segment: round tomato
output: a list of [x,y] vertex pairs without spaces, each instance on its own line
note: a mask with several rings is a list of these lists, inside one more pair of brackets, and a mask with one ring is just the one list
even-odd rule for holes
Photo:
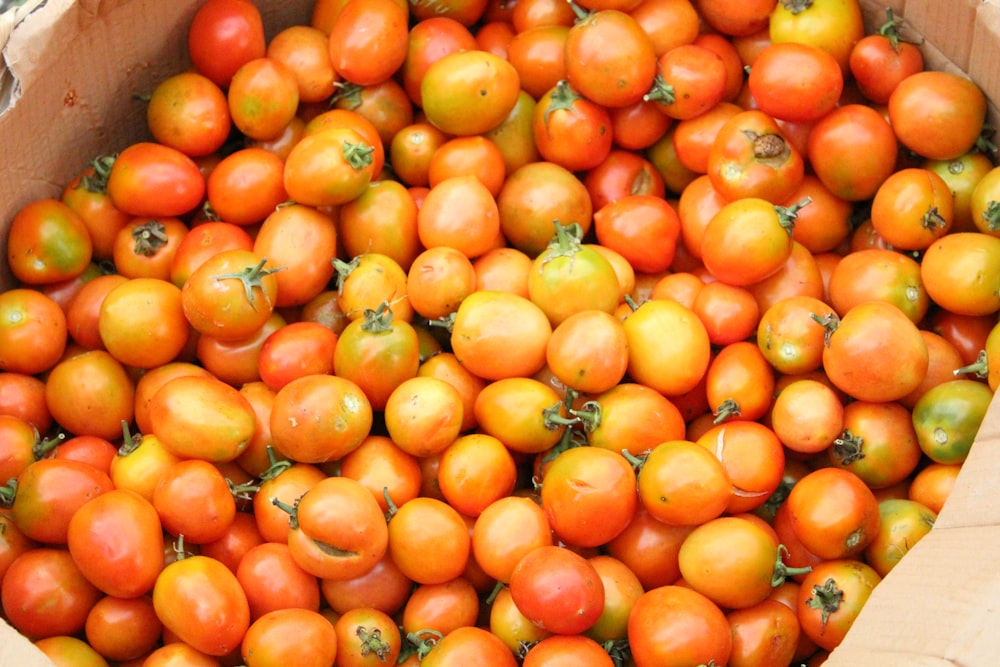
[[604,586],[598,572],[588,560],[570,549],[559,546],[540,546],[527,553],[517,564],[511,574],[510,588],[514,603],[525,616],[544,629],[554,633],[570,635],[584,632],[598,621],[604,606]]
[[728,664],[733,641],[725,615],[719,607],[705,596],[689,588],[677,585],[667,585],[648,590],[635,602],[628,621],[628,638],[636,667],[680,667],[688,665]]
[[473,48],[469,50],[450,53],[433,62],[427,69],[420,84],[422,108],[429,122],[449,135],[466,136],[482,134],[495,128],[507,117],[517,102],[520,90],[517,70],[507,60],[488,52]]
[[137,142],[123,149],[114,160],[108,177],[107,193],[116,208],[137,217],[174,217],[189,213],[202,203],[206,187],[205,178],[194,161],[184,153],[167,145],[151,142]]

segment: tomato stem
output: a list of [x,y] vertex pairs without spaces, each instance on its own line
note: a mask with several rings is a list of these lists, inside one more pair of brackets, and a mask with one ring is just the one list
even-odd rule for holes
[[372,164],[373,158],[374,148],[370,145],[360,142],[352,142],[344,141],[342,144],[343,155],[346,162],[355,170],[360,170]]
[[974,363],[959,368],[953,371],[954,376],[969,374],[973,374],[980,379],[986,379],[989,374],[989,358],[986,350],[980,350]]
[[780,225],[785,229],[789,236],[793,236],[794,227],[798,212],[803,208],[812,203],[812,198],[808,196],[788,207],[780,206],[775,206],[778,216]]
[[109,155],[100,156],[88,163],[93,172],[89,171],[81,178],[80,185],[89,192],[101,194],[106,193],[108,179],[110,175],[111,169],[117,157],[117,153]]
[[420,660],[443,638],[443,634],[436,630],[426,629],[408,633],[405,636],[407,643],[413,647],[417,655]]
[[388,487],[386,485],[383,489],[383,497],[386,502],[387,510],[385,517],[387,522],[393,518],[398,511],[398,507],[391,498]]
[[427,320],[427,325],[433,327],[438,327],[443,328],[450,332],[453,330],[456,317],[456,312],[453,312],[448,315],[440,318],[431,319]]
[[637,455],[632,454],[628,449],[622,449],[621,453],[632,466],[636,473],[640,472],[646,461],[650,452],[646,451],[641,454]]
[[665,105],[673,104],[676,100],[675,88],[663,77],[661,73],[657,73],[654,77],[654,80],[651,89],[643,96],[643,100],[647,102],[656,102]]
[[894,16],[893,12],[891,7],[886,7],[886,21],[877,29],[877,34],[884,36],[888,39],[894,51],[898,52],[899,48],[900,36],[898,27],[902,24],[902,20]]
[[835,580],[831,577],[826,580],[822,585],[818,584],[813,586],[812,595],[805,603],[811,608],[821,610],[821,627],[825,628],[827,622],[830,615],[838,610],[842,601],[844,596],[844,592],[838,588]]
[[505,585],[503,582],[498,580],[490,593],[485,600],[486,604],[491,604],[495,600],[497,596],[503,589]]
[[731,417],[740,416],[742,413],[739,403],[733,398],[727,398],[721,402],[713,413],[715,417],[712,422],[717,425],[725,421]]
[[846,466],[865,457],[865,453],[863,449],[864,439],[860,436],[853,434],[849,429],[845,429],[840,437],[836,438],[833,443],[831,453],[836,462],[840,465]]
[[285,269],[284,266],[265,269],[263,268],[267,261],[267,258],[261,258],[257,265],[235,272],[220,274],[213,277],[217,280],[230,279],[236,279],[240,280],[244,289],[246,297],[252,308],[256,311],[254,288],[256,287],[261,289],[262,294],[266,294],[263,287],[262,280],[264,277]]
[[232,480],[227,477],[226,480],[227,485],[231,493],[236,500],[252,500],[253,496],[260,488],[258,485],[250,484],[243,484],[237,485]]
[[813,0],[781,0],[781,4],[784,9],[795,15],[807,10],[813,5]]
[[375,309],[366,308],[364,312],[364,321],[361,326],[361,330],[371,333],[386,333],[392,331],[393,312],[389,303],[384,301]]
[[7,481],[5,485],[0,486],[0,507],[10,508],[15,500],[18,483],[16,478],[12,477]]
[[558,110],[572,111],[573,104],[582,97],[573,90],[567,80],[559,80],[550,95],[549,107],[545,110],[543,117],[543,124],[547,128],[550,114]]
[[289,524],[291,529],[295,529],[298,528],[297,509],[298,500],[292,505],[287,504],[276,497],[272,497],[270,501],[272,504],[289,515]]
[[278,459],[276,452],[273,445],[266,445],[266,451],[269,463],[269,467],[264,472],[259,475],[261,481],[271,480],[275,478],[292,466],[292,462],[286,459]]
[[996,231],[1000,231],[1000,203],[995,200],[989,201],[983,214],[983,220],[988,230],[992,232]]
[[128,423],[124,420],[121,421],[123,435],[123,441],[118,450],[118,456],[126,456],[132,453],[141,444],[142,438],[141,433],[132,434]]
[[567,0],[568,3],[575,15],[577,23],[588,18],[594,14],[595,12],[587,10],[581,7],[576,3],[572,0]]
[[783,584],[787,578],[792,576],[809,573],[813,569],[809,566],[799,567],[790,567],[785,564],[784,559],[788,554],[788,550],[783,544],[779,544],[774,568],[771,581],[772,588],[775,588]]
[[61,431],[49,438],[42,438],[37,429],[33,427],[35,438],[35,443],[33,446],[33,455],[36,460],[44,458],[54,450],[59,444],[65,440],[66,434]]
[[995,154],[998,150],[997,146],[990,138],[994,133],[994,127],[988,123],[984,123],[983,127],[977,140],[975,146],[980,152],[991,155]]
[[580,409],[576,410],[571,409],[570,411],[579,421],[583,428],[584,433],[591,433],[600,426],[602,418],[602,410],[599,402],[595,400],[585,402],[581,405]]
[[134,242],[134,253],[147,257],[155,255],[157,251],[170,240],[166,233],[166,228],[160,220],[152,219],[132,229],[132,235]]
[[356,634],[361,643],[360,652],[361,657],[373,654],[383,663],[392,651],[391,646],[382,637],[380,628],[375,628],[369,629],[363,626],[356,627]]
[[355,110],[361,105],[362,101],[361,94],[363,90],[363,86],[352,82],[343,81],[335,83],[335,91],[329,101],[329,107],[333,108],[338,102],[345,101],[344,108],[348,110]]
[[840,318],[835,313],[831,312],[824,316],[818,315],[814,313],[810,313],[811,318],[819,324],[824,327],[825,331],[824,340],[825,347],[830,347],[830,340],[833,333],[840,326]]
[[606,640],[601,647],[608,653],[616,667],[623,667],[630,663],[632,657],[629,643],[627,639]]

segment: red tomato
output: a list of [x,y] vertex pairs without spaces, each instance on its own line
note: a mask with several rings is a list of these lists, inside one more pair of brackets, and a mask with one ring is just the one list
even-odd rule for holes
[[514,603],[525,616],[544,629],[557,634],[573,635],[586,631],[600,618],[604,605],[604,586],[598,572],[588,560],[567,548],[559,546],[541,546],[527,553],[517,564],[511,574],[510,588]]
[[388,79],[402,66],[407,54],[407,39],[408,33],[407,10],[394,0],[377,0],[369,3],[347,2],[329,30],[329,56],[334,69],[343,79],[362,86],[377,84]]
[[532,134],[539,154],[546,160],[574,172],[592,169],[605,160],[612,148],[611,118],[606,108],[584,97],[574,90],[566,80],[562,80],[540,97],[532,115]]
[[181,151],[166,145],[150,142],[138,142],[128,146],[116,156],[108,177],[107,193],[115,207],[133,216],[154,217],[174,217],[188,213],[202,203],[206,188],[205,179],[195,162]]
[[264,56],[266,51],[266,42],[262,17],[255,4],[246,0],[209,0],[200,6],[191,20],[188,30],[187,43],[188,51],[195,68],[221,87],[227,87],[232,77],[241,66],[253,58]]

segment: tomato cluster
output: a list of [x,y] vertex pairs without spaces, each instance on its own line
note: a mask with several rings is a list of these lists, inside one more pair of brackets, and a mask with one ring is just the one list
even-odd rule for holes
[[875,586],[933,526],[1000,381],[1000,176],[983,135],[987,99],[962,75],[926,70],[919,49],[898,39],[894,19],[867,35],[858,2],[768,0],[315,0],[311,21],[267,36],[260,12],[250,0],[203,0],[188,27],[190,68],[160,82],[147,98],[148,136],[85,166],[59,197],[26,204],[9,224],[6,259],[17,282],[0,299],[0,589],[4,618],[60,664],[310,666],[410,665],[753,666],[819,665],[841,641]]

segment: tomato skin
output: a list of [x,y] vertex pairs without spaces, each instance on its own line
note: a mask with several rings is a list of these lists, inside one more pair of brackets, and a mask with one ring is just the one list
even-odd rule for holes
[[247,598],[235,575],[221,562],[208,557],[195,555],[176,560],[165,567],[156,581],[152,594],[154,609],[166,629],[197,650],[212,656],[224,656],[238,648],[250,624],[250,612]]
[[727,664],[732,650],[732,638],[725,616],[720,608],[703,595],[689,588],[676,585],[666,585],[646,591],[634,604],[628,622],[628,637],[636,667],[680,667],[690,665]]
[[819,469],[806,475],[793,486],[787,500],[792,528],[795,535],[809,551],[824,559],[850,558],[862,553],[867,546],[876,536],[880,523],[878,504],[873,492],[854,474],[840,468],[830,467]]
[[190,212],[202,202],[206,188],[205,179],[195,162],[181,151],[165,145],[151,142],[136,142],[123,149],[115,159],[108,177],[107,192],[114,206],[120,210],[136,217],[176,217]]
[[68,526],[67,547],[84,576],[107,595],[122,598],[132,598],[144,595],[151,591],[163,566],[164,539],[160,521],[151,503],[137,493],[126,489],[113,489],[89,502],[74,514]]
[[67,323],[66,315],[51,298],[38,291],[25,288],[15,288],[0,293],[0,371],[33,376],[48,370],[57,364],[63,355],[66,345]]

